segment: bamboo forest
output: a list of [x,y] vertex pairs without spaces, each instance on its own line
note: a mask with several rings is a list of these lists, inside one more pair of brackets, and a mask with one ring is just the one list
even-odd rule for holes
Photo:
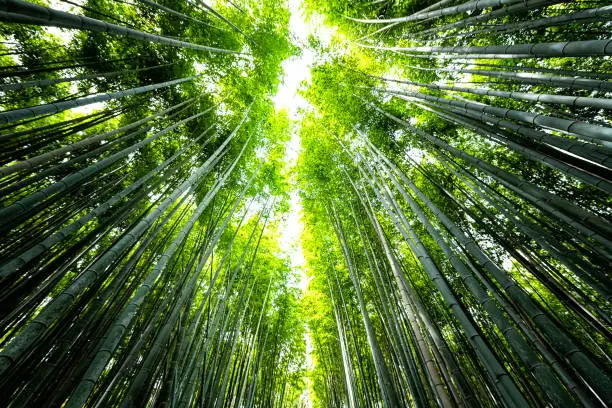
[[612,2],[603,0],[0,0],[0,407],[131,408],[287,408],[432,407],[451,408],[612,407]]

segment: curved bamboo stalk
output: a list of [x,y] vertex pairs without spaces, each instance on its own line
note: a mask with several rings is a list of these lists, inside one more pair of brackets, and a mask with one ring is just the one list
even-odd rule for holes
[[401,83],[436,90],[448,90],[456,92],[468,93],[496,97],[500,97],[549,104],[558,104],[576,107],[590,107],[598,109],[603,109],[612,110],[612,99],[606,98],[582,97],[567,95],[531,93],[511,91],[511,92],[492,89],[469,87],[465,87],[454,85],[443,85],[414,82],[403,80],[397,80],[389,78],[379,77],[378,78],[385,81]]
[[211,166],[217,162],[224,153],[226,146],[234,137],[247,116],[245,115],[239,125],[232,133],[219,147],[212,156],[178,187],[149,214],[130,229],[129,233],[123,236],[114,246],[111,251],[106,252],[99,260],[86,270],[40,312],[35,319],[24,327],[0,352],[0,373],[5,373],[22,354],[31,347],[36,340],[43,334],[63,311],[77,300],[79,295],[88,288],[91,284],[99,279],[108,264],[114,260],[141,236],[163,212],[185,192],[193,188],[194,183],[198,182],[204,175],[211,171]]
[[545,27],[557,26],[575,24],[586,24],[599,21],[605,22],[610,20],[612,13],[612,6],[605,6],[597,8],[589,9],[573,13],[563,14],[558,16],[542,18],[537,20],[526,21],[502,24],[484,29],[472,31],[464,33],[440,37],[440,39],[444,39],[469,36],[473,36],[481,34],[489,34],[500,31],[504,34],[524,30],[530,30]]
[[450,152],[454,156],[464,159],[471,164],[489,174],[507,187],[545,211],[562,220],[586,236],[593,239],[608,248],[612,247],[612,242],[605,236],[612,234],[612,226],[605,220],[561,198],[547,192],[498,167],[492,165],[451,146],[439,139],[382,110],[379,111],[387,117],[405,126],[410,130],[435,145]]
[[35,87],[43,87],[62,83],[80,81],[99,78],[111,78],[121,76],[132,73],[145,72],[151,70],[170,66],[175,63],[168,63],[154,66],[134,69],[99,73],[95,74],[85,75],[51,79],[41,79],[16,83],[0,84],[0,91],[6,92],[7,91],[12,91]]
[[[495,355],[473,325],[462,305],[457,299],[427,250],[408,222],[401,218],[401,213],[397,213],[390,207],[389,197],[385,194],[379,197],[393,223],[404,238],[430,278],[440,292],[465,331],[475,351],[481,359],[488,373],[504,401],[511,406],[528,406],[526,401]],[[367,175],[363,178],[370,184],[375,191],[379,191],[372,180]]]
[[344,17],[352,21],[371,24],[380,24],[401,23],[431,18],[435,18],[467,12],[485,9],[489,7],[496,7],[508,4],[514,4],[524,1],[522,0],[474,0],[456,6],[444,8],[427,12],[419,12],[410,16],[386,19],[360,19],[349,17]]
[[432,351],[429,350],[422,335],[413,306],[413,302],[409,293],[408,284],[401,270],[398,262],[390,248],[387,240],[377,219],[372,211],[372,205],[368,198],[368,206],[367,208],[362,196],[354,182],[349,177],[349,180],[355,191],[360,201],[366,210],[368,218],[374,227],[383,248],[391,269],[400,289],[400,294],[413,329],[413,332],[422,357],[433,382],[435,391],[442,407],[453,407],[450,396],[445,387],[441,377],[434,363],[435,358]]
[[45,25],[67,28],[73,28],[122,36],[137,40],[163,44],[181,48],[185,48],[202,51],[207,51],[216,53],[237,54],[243,54],[236,51],[200,45],[177,40],[157,35],[146,33],[88,17],[80,16],[30,3],[20,0],[0,0],[0,20],[24,24]]
[[454,123],[462,125],[470,129],[484,137],[497,143],[503,144],[530,159],[573,177],[606,193],[612,194],[612,183],[603,178],[578,169],[552,157],[546,155],[535,149],[530,148],[518,143],[506,134],[500,137],[494,128],[485,124],[463,117],[460,112],[456,112],[452,109],[446,109],[436,106],[433,108],[430,106],[426,106],[427,109]]
[[432,46],[410,47],[390,47],[371,45],[356,43],[360,47],[379,50],[422,53],[428,55],[436,56],[440,54],[445,58],[481,58],[486,59],[509,58],[540,58],[563,57],[590,57],[607,56],[612,55],[612,39],[606,39],[602,40],[592,40],[526,44],[505,45],[497,46]]
[[378,381],[386,406],[399,406],[399,399],[388,368],[385,362],[367,311],[358,279],[344,234],[342,225],[339,219],[334,206],[332,202],[332,212],[328,215],[333,224],[344,255],[358,300],[362,318],[363,318],[367,336],[373,357]]
[[542,7],[546,7],[551,5],[569,2],[566,0],[524,0],[524,1],[483,14],[467,18],[462,19],[453,23],[448,24],[441,26],[437,26],[426,30],[422,30],[413,34],[418,37],[422,37],[425,35],[433,33],[444,32],[454,28],[471,27],[475,26],[479,23],[487,21],[496,18],[510,17],[516,14]]
[[[461,114],[461,115],[476,119],[484,123],[490,123],[499,127],[518,134],[532,141],[556,147],[581,157],[589,161],[596,163],[605,168],[612,168],[612,158],[605,147],[591,144],[587,144],[578,139],[575,140],[552,135],[546,132],[536,130],[530,127],[519,124],[480,112],[476,112],[468,109],[464,109],[452,106],[447,108],[450,110]],[[444,109],[444,105],[435,105],[423,100],[423,103],[437,108]]]
[[527,84],[538,84],[547,85],[551,87],[560,88],[582,89],[606,92],[612,91],[612,82],[605,80],[601,80],[596,78],[610,78],[604,73],[587,72],[579,71],[560,70],[532,67],[488,64],[481,64],[475,63],[474,66],[484,66],[502,69],[509,69],[515,71],[491,70],[486,70],[475,68],[470,69],[466,68],[452,69],[442,67],[430,68],[411,65],[407,65],[408,68],[439,72],[466,73],[492,77],[508,79]]
[[104,141],[115,135],[135,128],[155,118],[163,115],[193,102],[197,98],[192,98],[188,100],[175,105],[167,109],[158,112],[145,118],[113,130],[94,136],[82,140],[60,148],[42,154],[11,165],[0,168],[0,177],[8,175],[22,170],[35,168],[52,160],[63,156],[67,153],[71,153],[91,146],[102,141]]
[[161,83],[133,88],[123,91],[117,91],[70,100],[46,104],[8,111],[0,112],[0,124],[6,124],[41,115],[58,113],[67,110],[92,104],[144,93],[154,90],[192,81],[202,75],[196,75],[188,77],[182,78]]
[[[201,257],[196,268],[188,281],[184,282],[182,289],[173,302],[172,313],[167,319],[166,323],[157,336],[143,364],[135,378],[123,402],[123,406],[133,406],[143,400],[144,383],[152,370],[152,365],[157,362],[158,353],[165,344],[170,334],[170,330],[176,323],[178,315],[193,294],[199,277],[212,252],[214,245],[227,226],[229,220],[240,203],[258,172],[259,167],[247,182],[224,223],[209,244],[209,249]],[[216,186],[207,194],[189,220],[175,239],[173,243],[164,253],[151,273],[160,275],[166,266],[159,266],[164,263],[164,256],[169,261],[179,245],[187,236],[204,210],[208,205],[218,190]],[[139,293],[147,282],[155,282],[155,279],[149,279],[149,275],[134,297],[140,299]],[[90,382],[92,378],[91,372],[87,372],[86,377]],[[225,176],[229,176],[234,167],[230,167]],[[126,319],[119,316],[117,321],[125,322]],[[109,346],[103,348],[108,351],[112,351]],[[222,185],[224,181],[219,181],[218,187]],[[237,163],[241,155],[239,155],[234,163]],[[130,307],[134,303],[130,303],[126,309]],[[97,356],[93,363],[97,363]],[[120,340],[119,335],[116,340]],[[78,399],[75,404],[79,403]],[[117,334],[113,333],[113,337]]]
[[535,125],[571,134],[592,142],[598,142],[607,147],[612,147],[612,128],[591,124],[583,121],[571,120],[545,115],[512,109],[501,108],[488,105],[477,102],[467,101],[460,101],[437,97],[417,92],[406,92],[393,90],[377,89],[384,92],[397,95],[401,97],[410,97],[447,105],[456,106],[474,111],[488,113],[506,119],[510,119],[533,125]]
[[420,10],[413,14],[420,14],[428,12],[434,10],[441,9],[443,5],[444,6],[448,4],[453,2],[455,0],[442,0]]
[[529,84],[540,84],[552,87],[593,90],[605,92],[612,92],[612,82],[608,81],[594,79],[580,78],[577,71],[575,77],[556,75],[548,75],[520,72],[497,71],[474,69],[460,69],[458,70],[448,70],[454,72],[459,72],[498,78],[509,79],[518,82]]
[[65,177],[59,181],[28,196],[4,208],[0,209],[0,218],[5,220],[3,224],[8,225],[13,224],[18,221],[21,216],[37,209],[44,201],[57,194],[63,191],[69,190],[120,160],[125,158],[131,153],[149,144],[164,135],[188,122],[204,115],[212,109],[212,107],[204,111],[193,115],[187,118],[173,124],[145,139],[126,148],[84,169]]
[[[539,357],[506,317],[503,310],[498,307],[494,300],[481,286],[467,269],[463,262],[458,257],[427,218],[423,211],[398,182],[393,173],[383,167],[382,171],[389,177],[404,199],[432,237],[443,251],[453,266],[460,274],[476,298],[489,314],[506,338],[511,346],[517,354],[533,373],[540,386],[545,390],[551,401],[559,405],[571,404],[572,398],[565,390],[548,366],[543,365]],[[472,249],[478,248],[479,262],[486,258],[480,249],[471,241],[444,215],[428,199],[426,204],[438,218],[453,234],[461,243]],[[418,188],[401,172],[394,165],[393,169],[401,178],[422,200],[426,198]],[[375,160],[384,161],[388,166],[390,162],[367,140],[371,151],[378,156]]]
[[255,41],[238,27],[226,18],[219,13],[205,2],[206,1],[200,0],[196,0],[198,4],[231,27],[237,32],[239,33],[252,42],[255,43]]
[[[139,307],[178,247],[204,210],[225,182],[238,162],[247,147],[248,142],[243,145],[240,153],[223,175],[208,192],[190,219],[173,242],[166,250],[157,263],[156,267],[150,272],[144,282],[138,289],[130,303],[116,319],[114,324],[108,331],[102,346],[77,387],[66,404],[67,407],[80,407],[85,403],[103,370],[113,353],[129,324],[134,317]],[[229,143],[247,117],[250,110],[250,106],[241,122],[234,131],[216,151],[220,152]],[[202,175],[197,172],[187,181],[200,179]],[[200,169],[208,169],[212,156]]]
[[[588,357],[585,353],[580,351],[569,337],[563,331],[559,331],[553,322],[549,320],[548,316],[539,310],[535,303],[513,282],[496,265],[484,258],[480,258],[484,261],[488,261],[482,265],[487,267],[489,271],[508,293],[513,296],[534,322],[556,346],[561,348],[566,356],[574,365],[581,375],[589,379],[590,386],[594,388],[603,401],[607,403],[612,397],[612,382]],[[512,179],[500,169],[493,170],[491,166],[479,160],[477,161],[469,159],[467,154],[442,142],[402,120],[380,110],[384,114],[402,124],[412,131],[430,141],[434,144],[446,149],[454,155],[463,158],[494,176],[501,176],[508,180]],[[515,187],[514,191],[521,194],[522,190]],[[539,194],[537,190],[531,189],[534,194]],[[527,184],[521,183],[521,188],[525,188]],[[604,238],[599,238],[598,241],[605,242]],[[543,202],[536,199],[536,204]],[[602,223],[598,223],[598,227],[602,227]],[[548,201],[552,204],[555,201]]]
[[195,22],[206,26],[225,31],[224,29],[217,27],[213,25],[200,20],[189,16],[155,2],[150,0],[138,0],[144,3],[151,7],[164,11],[182,19]]
[[5,278],[14,274],[23,266],[45,251],[50,249],[54,245],[68,238],[79,230],[89,221],[101,215],[122,199],[138,189],[165,168],[176,159],[205,136],[212,127],[207,129],[199,136],[155,168],[119,193],[97,207],[89,213],[84,215],[80,218],[49,237],[42,242],[24,252],[17,257],[0,266],[0,278]]

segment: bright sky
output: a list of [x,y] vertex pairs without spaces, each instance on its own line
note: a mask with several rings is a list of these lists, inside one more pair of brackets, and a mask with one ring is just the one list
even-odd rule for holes
[[[306,47],[308,36],[313,30],[305,21],[300,9],[301,0],[289,0],[289,8],[291,13],[290,22],[290,29],[295,41],[302,49],[302,54],[291,58],[283,62],[283,79],[277,93],[273,99],[277,110],[285,109],[295,122],[292,128],[292,136],[286,147],[285,163],[287,171],[292,172],[292,167],[295,166],[300,147],[298,121],[300,117],[299,108],[307,108],[308,104],[297,92],[302,82],[310,80],[310,71],[314,58],[314,52]],[[281,239],[280,246],[282,250],[289,254],[292,266],[298,274],[300,280],[299,287],[304,291],[308,283],[304,269],[305,263],[300,242],[300,236],[303,229],[303,224],[301,220],[301,213],[302,209],[299,199],[299,194],[296,189],[291,192],[290,210],[285,219],[281,228]]]
[[285,108],[293,119],[298,119],[298,109],[306,107],[307,103],[301,96],[297,95],[297,90],[303,80],[310,80],[310,71],[314,58],[314,53],[311,49],[307,48],[309,34],[313,33],[314,30],[311,25],[306,23],[300,9],[301,0],[289,0],[289,8],[291,13],[290,22],[290,29],[295,42],[302,48],[302,55],[291,58],[283,62],[284,76],[283,81],[274,99],[275,105],[277,109]]
[[[314,15],[307,23],[301,10],[301,0],[289,0],[290,20],[290,28],[294,43],[301,48],[301,55],[290,58],[283,62],[283,78],[276,94],[273,99],[277,110],[285,109],[294,123],[292,130],[292,136],[286,147],[285,163],[287,171],[291,172],[300,151],[299,122],[301,115],[300,109],[308,109],[308,102],[297,93],[303,81],[310,82],[310,73],[316,54],[308,45],[308,36],[313,35],[323,44],[329,44],[336,29],[322,24],[322,17]],[[289,254],[293,266],[298,272],[300,276],[299,287],[305,291],[308,281],[304,270],[305,262],[300,244],[300,236],[303,229],[301,218],[302,208],[299,199],[299,192],[295,189],[291,194],[291,208],[281,229],[281,249]]]
[[[297,93],[303,81],[310,82],[310,71],[315,58],[315,52],[308,47],[308,38],[311,34],[327,43],[331,37],[333,30],[328,29],[315,19],[306,23],[300,8],[301,0],[289,0],[290,20],[290,28],[293,40],[302,50],[301,55],[286,60],[283,64],[284,75],[282,82],[274,99],[275,106],[277,110],[285,109],[294,123],[292,127],[292,135],[286,147],[285,161],[286,171],[291,173],[291,179],[295,177],[293,170],[300,150],[299,123],[301,116],[300,110],[308,108],[308,102]],[[309,281],[305,269],[305,261],[300,241],[300,237],[303,231],[302,210],[298,190],[294,188],[290,195],[290,209],[281,226],[280,249],[288,254],[293,270],[298,274],[298,286],[302,291],[306,290]],[[313,369],[312,353],[312,341],[306,327],[305,339],[306,343],[306,361],[307,369]],[[302,401],[307,408],[312,406],[309,393],[309,384],[302,395]],[[291,185],[296,185],[295,180],[291,180]]]

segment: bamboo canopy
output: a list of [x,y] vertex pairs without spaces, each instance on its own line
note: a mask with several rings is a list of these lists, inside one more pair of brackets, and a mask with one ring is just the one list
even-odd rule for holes
[[283,408],[434,407],[451,408],[606,407],[612,405],[612,71],[611,6],[601,2],[553,0],[230,0],[114,0],[54,1],[0,0],[0,399],[1,407],[134,407]]

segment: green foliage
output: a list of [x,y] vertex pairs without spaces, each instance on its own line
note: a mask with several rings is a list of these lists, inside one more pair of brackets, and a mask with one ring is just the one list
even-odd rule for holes
[[[279,245],[279,215],[286,210],[289,186],[282,163],[292,124],[286,112],[276,112],[270,99],[279,85],[282,61],[299,51],[289,38],[289,11],[282,1],[243,2],[241,10],[229,4],[215,4],[214,12],[194,2],[160,1],[163,11],[151,3],[90,0],[81,5],[67,4],[68,12],[149,33],[206,46],[240,51],[242,55],[218,54],[92,31],[60,29],[51,34],[47,28],[17,24],[2,25],[4,74],[0,86],[21,84],[23,89],[3,91],[2,107],[7,110],[137,88],[197,75],[178,85],[111,99],[105,106],[94,106],[91,113],[68,111],[4,126],[2,164],[9,167],[34,158],[37,164],[2,177],[3,204],[8,211],[20,211],[16,204],[40,190],[50,192],[22,216],[1,225],[10,237],[2,246],[4,299],[10,307],[3,312],[2,341],[28,343],[30,338],[19,336],[35,326],[34,317],[54,320],[44,341],[55,350],[42,361],[37,353],[28,357],[32,365],[3,382],[4,396],[16,404],[81,406],[99,403],[111,407],[130,400],[139,405],[163,401],[186,405],[217,399],[250,401],[262,406],[299,406],[304,386],[305,343],[300,291],[292,285],[297,279]],[[60,366],[54,377],[65,381],[40,381],[55,364]],[[86,371],[100,384],[93,390],[81,379]],[[31,271],[33,281],[21,279],[14,268]],[[57,315],[54,308],[60,303],[71,313]],[[83,174],[81,184],[68,183],[77,174]],[[35,253],[29,250],[41,242],[47,247]],[[112,351],[113,357],[96,351],[101,347]],[[66,323],[73,329],[56,331]],[[72,353],[65,352],[69,337]]]
[[[549,20],[597,6],[586,2],[538,6],[526,13],[522,3],[463,13],[451,11],[455,3],[444,3],[442,16],[417,18],[415,13],[437,2],[305,2],[307,16],[323,15],[328,24],[339,26],[339,52],[324,49],[316,38],[309,39],[310,47],[329,55],[313,68],[311,84],[302,93],[312,106],[302,121],[301,135],[303,152],[298,162],[298,178],[306,217],[303,243],[312,279],[309,288],[309,327],[313,338],[315,366],[311,374],[315,406],[369,405],[387,392],[379,370],[363,370],[372,363],[373,346],[360,319],[368,317],[385,352],[385,362],[401,394],[410,396],[412,405],[445,406],[433,401],[429,381],[457,364],[464,376],[453,385],[444,379],[447,389],[477,400],[479,406],[494,406],[502,393],[515,396],[510,405],[570,404],[590,404],[594,394],[607,398],[606,386],[586,395],[565,393],[572,381],[562,380],[563,372],[549,365],[546,373],[533,374],[534,364],[553,364],[549,353],[561,353],[558,347],[576,347],[593,364],[590,369],[573,360],[565,371],[593,376],[586,383],[609,384],[609,347],[604,339],[609,333],[604,310],[609,310],[606,262],[600,255],[609,254],[609,193],[586,180],[595,173],[594,183],[609,181],[608,169],[589,167],[603,141],[575,142],[576,132],[521,119],[530,113],[600,124],[602,132],[609,132],[609,111],[551,102],[555,95],[604,97],[579,86],[570,86],[549,78],[592,78],[598,80],[609,79],[608,58],[473,58],[468,50],[429,52],[426,47],[504,45],[603,39],[599,19],[585,21]],[[416,322],[429,333],[428,348],[437,350],[438,373],[423,368],[427,353],[419,349],[409,309],[400,293],[405,278],[414,301],[422,305]],[[491,361],[499,361],[515,383],[504,391],[480,387],[490,381]],[[413,21],[393,25],[362,23],[350,19],[390,19],[409,16]],[[491,349],[480,349],[464,335],[474,327]],[[491,95],[435,88],[435,84],[491,91]],[[358,285],[364,294],[367,313],[360,316],[355,298]],[[582,212],[600,223],[587,227],[568,212]],[[400,365],[402,352],[416,360],[416,368]],[[367,357],[354,362],[344,356],[343,346],[353,355],[363,352]],[[392,269],[395,261],[401,272],[390,278],[376,271]],[[546,323],[517,316],[535,316],[538,310],[547,315]],[[541,94],[540,103],[510,92]],[[351,263],[358,274],[359,285],[347,278]],[[368,213],[378,219],[384,238],[377,234]],[[581,158],[566,155],[576,142]],[[519,113],[491,113],[490,107],[509,109]],[[376,149],[390,164],[380,163],[371,149]],[[386,238],[393,253],[391,257],[381,248]],[[373,242],[371,249],[358,238],[364,234]],[[597,244],[585,229],[602,235]],[[443,347],[449,349],[455,364],[444,356]],[[331,300],[343,294],[347,304]],[[545,346],[535,346],[535,338],[544,339]],[[339,250],[344,240],[350,253]],[[329,215],[333,206],[339,222]],[[437,331],[443,342],[432,339]],[[394,317],[394,306],[403,311]],[[603,69],[593,69],[595,60]]]
[[[52,2],[69,16],[13,0],[0,5],[0,234],[0,383],[4,406],[193,406],[304,407],[308,398],[314,407],[601,406],[612,404],[609,266],[612,253],[610,142],[609,9],[593,2],[476,2],[408,0],[304,1],[300,7],[315,26],[322,21],[332,38],[310,35],[301,47],[294,44],[287,1],[245,0],[221,2],[160,0]],[[286,110],[277,110],[272,99],[281,83],[283,62],[307,52],[316,56],[310,79],[299,92],[309,105],[296,122]],[[306,261],[304,277],[284,248],[285,221],[297,190],[303,210],[300,245]],[[302,142],[295,167],[285,164],[293,135]]]

